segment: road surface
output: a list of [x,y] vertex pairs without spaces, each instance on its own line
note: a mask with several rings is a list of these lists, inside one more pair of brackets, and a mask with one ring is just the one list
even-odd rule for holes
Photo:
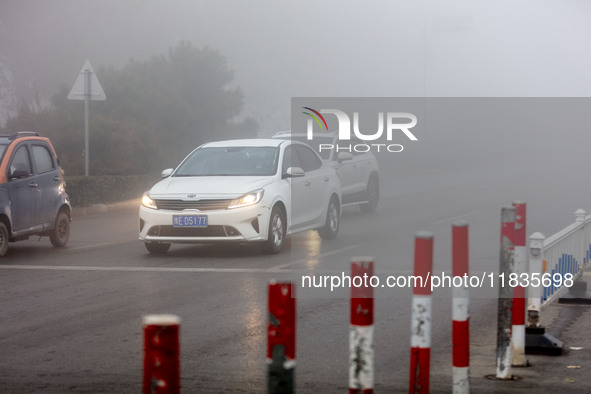
[[[576,208],[591,208],[588,203],[589,186],[577,184],[577,193],[571,193],[573,178],[515,171],[508,175],[497,170],[464,168],[450,171],[430,169],[382,171],[382,199],[375,214],[363,214],[355,208],[344,209],[339,237],[331,241],[322,241],[314,231],[292,236],[286,250],[275,256],[262,255],[253,245],[174,245],[166,256],[149,255],[137,237],[137,211],[133,209],[74,218],[69,247],[55,250],[46,238],[13,243],[0,265],[0,393],[42,392],[47,393],[83,392],[132,393],[141,392],[142,370],[142,319],[146,314],[167,313],[181,316],[181,384],[184,392],[264,392],[266,387],[266,285],[270,279],[297,281],[304,274],[348,274],[351,256],[374,256],[378,275],[412,273],[414,232],[421,230],[433,231],[435,238],[435,271],[451,271],[451,222],[459,219],[469,221],[471,272],[498,271],[500,208],[518,199],[528,202],[528,235],[537,230],[549,235],[573,222]],[[325,290],[320,296],[298,289],[296,386],[299,393],[343,392],[348,386],[348,332],[349,316],[347,292],[335,295]],[[408,387],[411,289],[379,289],[375,304],[375,387],[378,392],[406,392]],[[432,387],[435,391],[451,392],[451,317],[449,291],[435,289],[433,306]],[[474,290],[471,311],[472,348],[478,350],[478,343],[496,332],[496,300]]]

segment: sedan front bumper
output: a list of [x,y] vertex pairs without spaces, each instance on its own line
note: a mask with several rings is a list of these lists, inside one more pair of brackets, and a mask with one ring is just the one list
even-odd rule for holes
[[[239,208],[201,211],[193,209],[179,211],[173,210],[152,209],[141,205],[139,213],[139,239],[145,242],[183,243],[194,243],[225,242],[231,241],[238,242],[264,241],[267,239],[269,222],[270,208],[262,204],[256,204],[252,206]],[[173,215],[198,215],[207,215],[207,227],[173,227]]]

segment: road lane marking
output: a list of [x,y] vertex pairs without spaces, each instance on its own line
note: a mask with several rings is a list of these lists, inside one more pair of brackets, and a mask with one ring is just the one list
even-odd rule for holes
[[463,214],[448,218],[433,222],[428,223],[432,225],[436,225],[438,224],[452,222],[459,219],[481,212],[482,211],[475,211],[471,212]]
[[73,247],[59,248],[58,250],[61,252],[73,252],[87,250],[96,249],[109,246],[116,245],[133,242],[137,241],[137,237],[133,237],[135,238],[131,238],[115,241],[109,241],[93,244],[81,246]]
[[308,262],[308,260],[321,258],[341,253],[345,251],[353,249],[358,247],[358,245],[351,245],[346,247],[332,251],[311,256],[297,260],[287,263],[271,267],[271,269],[282,269],[294,265]]
[[273,273],[277,274],[309,272],[309,270],[297,270],[285,269],[289,266],[306,262],[311,259],[321,258],[340,253],[357,247],[357,245],[352,245],[347,247],[297,260],[292,262],[268,268],[213,268],[191,267],[119,267],[115,266],[111,267],[105,266],[63,266],[41,265],[0,265],[0,269],[32,270],[69,271],[92,271],[115,272],[160,272],[181,273],[185,272],[194,273]]
[[119,267],[93,266],[72,266],[16,265],[0,265],[0,269],[31,270],[71,271],[93,271],[116,272],[169,272],[173,273],[177,272],[212,273],[290,273],[298,271],[273,268],[210,268],[188,267]]

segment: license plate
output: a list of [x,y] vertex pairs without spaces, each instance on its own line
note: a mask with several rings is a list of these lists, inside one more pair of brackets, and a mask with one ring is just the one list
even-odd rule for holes
[[173,227],[207,227],[208,224],[207,215],[173,215]]

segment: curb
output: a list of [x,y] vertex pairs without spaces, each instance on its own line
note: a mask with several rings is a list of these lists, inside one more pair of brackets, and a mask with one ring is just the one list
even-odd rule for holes
[[[528,368],[522,368],[514,367],[512,371],[514,379],[508,380],[489,380],[485,377],[495,372],[495,330],[491,329],[492,325],[480,324],[475,328],[474,345],[471,349],[470,386],[471,392],[486,393],[522,393],[526,392],[551,393],[591,392],[591,374],[589,374],[589,365],[591,365],[591,338],[588,334],[591,329],[591,308],[587,305],[558,304],[557,300],[547,305],[542,311],[539,322],[545,327],[547,332],[564,343],[564,350],[562,355],[547,355],[527,354]],[[447,388],[450,380],[448,375],[439,371],[438,382],[441,386]],[[583,280],[587,281],[591,275],[584,275]]]
[[117,212],[129,211],[139,209],[140,199],[131,199],[133,200],[122,201],[114,203],[108,204],[98,204],[82,207],[72,207],[72,217],[75,218]]

